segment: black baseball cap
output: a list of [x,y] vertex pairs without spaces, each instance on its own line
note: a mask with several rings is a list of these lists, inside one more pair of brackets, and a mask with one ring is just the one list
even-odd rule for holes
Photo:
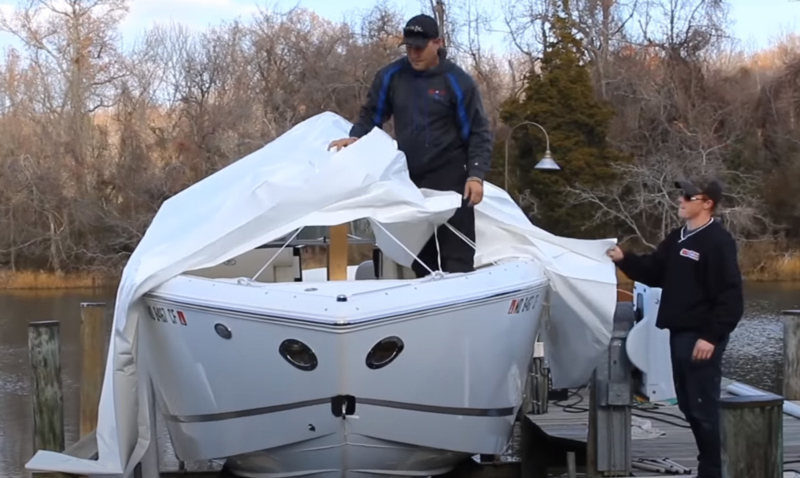
[[679,188],[688,196],[704,195],[714,202],[715,206],[719,204],[722,199],[723,189],[722,184],[717,180],[713,178],[703,178],[695,181],[691,181],[683,179],[676,181],[675,186]]
[[439,38],[439,29],[437,21],[432,16],[421,14],[411,18],[407,23],[403,32],[403,39],[401,45],[406,45],[418,47],[423,47],[427,46],[429,41],[435,39]]

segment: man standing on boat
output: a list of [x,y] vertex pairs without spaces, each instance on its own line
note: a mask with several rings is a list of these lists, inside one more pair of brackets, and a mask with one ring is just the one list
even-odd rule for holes
[[656,326],[670,331],[670,348],[674,383],[679,407],[690,424],[698,449],[698,478],[721,478],[721,458],[718,404],[721,390],[721,362],[730,334],[743,316],[743,291],[735,241],[731,235],[713,215],[722,197],[722,187],[715,179],[699,182],[679,181],[675,184],[681,190],[679,214],[686,222],[685,226],[673,230],[651,255],[624,253],[618,246],[609,250],[608,255],[630,279],[662,290]]
[[[406,46],[407,55],[383,68],[375,75],[366,101],[348,137],[331,143],[329,149],[347,147],[376,127],[380,127],[393,116],[398,147],[406,156],[411,179],[417,187],[463,194],[462,205],[447,222],[474,244],[475,240],[475,219],[473,206],[482,201],[484,175],[489,170],[493,145],[488,121],[476,83],[467,73],[447,58],[436,20],[428,15],[419,15],[410,19],[405,26],[402,44]],[[474,270],[474,248],[443,224],[422,249],[418,257],[432,270],[439,269],[439,254],[443,272],[470,272]],[[412,267],[418,278],[430,272],[416,260]]]

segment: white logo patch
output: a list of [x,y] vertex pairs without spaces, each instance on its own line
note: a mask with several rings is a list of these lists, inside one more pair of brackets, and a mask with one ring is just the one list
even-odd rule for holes
[[684,257],[687,257],[696,261],[699,261],[700,257],[700,253],[684,248],[680,250],[680,255]]

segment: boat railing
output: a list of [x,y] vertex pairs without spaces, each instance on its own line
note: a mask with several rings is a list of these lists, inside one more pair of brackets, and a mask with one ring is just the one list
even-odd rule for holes
[[[287,242],[285,238],[278,239],[259,246],[258,249],[269,248],[279,248],[286,245],[286,247],[305,246],[329,247],[331,243],[330,237],[326,236],[322,236],[322,237],[310,239],[293,239]],[[348,235],[348,244],[359,245],[375,245],[376,243],[375,239],[358,237],[353,235]]]

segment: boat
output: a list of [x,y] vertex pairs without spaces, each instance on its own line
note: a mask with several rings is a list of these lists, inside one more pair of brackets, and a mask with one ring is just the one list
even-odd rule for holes
[[[472,455],[502,453],[508,445],[523,396],[538,333],[545,343],[554,388],[577,387],[588,379],[609,342],[616,299],[616,270],[604,253],[615,240],[581,240],[559,237],[535,227],[507,192],[486,181],[483,200],[475,209],[475,271],[467,273],[445,273],[435,267],[420,279],[409,268],[422,247],[462,204],[461,194],[418,189],[409,178],[404,155],[388,134],[377,128],[339,153],[326,150],[330,141],[345,136],[352,124],[331,112],[305,120],[270,143],[174,195],[162,205],[126,265],[119,285],[98,416],[96,461],[40,450],[26,465],[27,470],[128,478],[138,463],[152,468],[156,451],[155,414],[163,415],[176,456],[183,461],[220,460],[232,474],[249,478],[430,476],[444,474]],[[373,258],[343,268],[342,229],[359,222],[370,225]],[[309,268],[302,231],[315,227],[330,231],[330,266]]]
[[378,250],[380,268],[369,260],[352,270],[350,281],[319,281],[321,268],[305,277],[300,267],[303,248],[264,247],[217,266],[181,274],[144,295],[150,319],[143,324],[142,339],[151,345],[156,366],[151,377],[176,455],[184,461],[224,459],[230,472],[245,477],[323,476],[327,477],[430,476],[444,473],[474,454],[501,454],[510,441],[542,315],[548,281],[540,265],[529,259],[511,260],[468,273],[431,275],[423,279],[409,278],[408,267],[396,278],[376,277],[374,272],[401,268]]

